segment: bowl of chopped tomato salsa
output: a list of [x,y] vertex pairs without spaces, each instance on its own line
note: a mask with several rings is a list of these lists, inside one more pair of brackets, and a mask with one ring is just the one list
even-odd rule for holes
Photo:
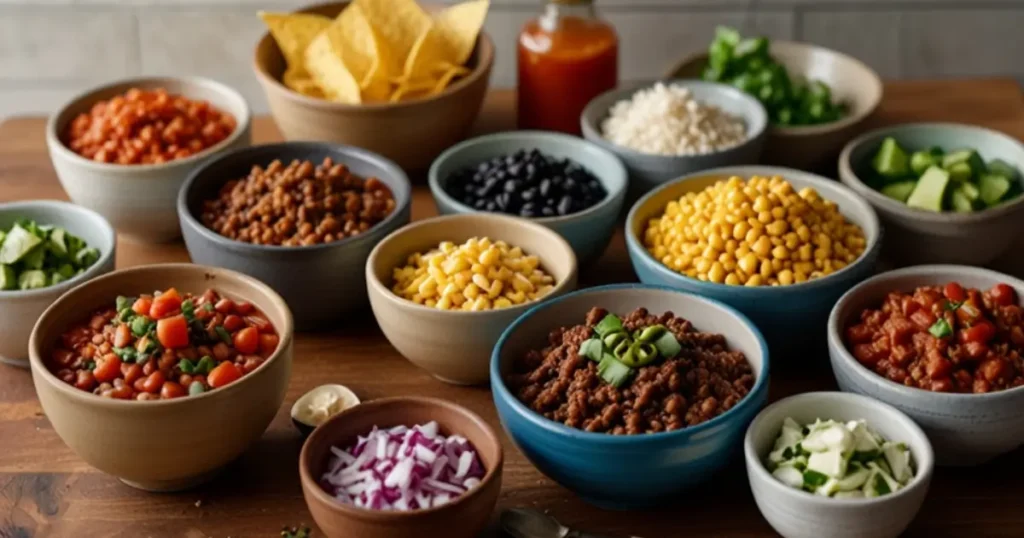
[[39,318],[30,340],[30,360],[37,393],[44,411],[58,434],[83,460],[137,488],[161,491],[180,490],[204,481],[258,440],[280,407],[289,379],[292,355],[292,314],[281,297],[259,281],[231,271],[188,264],[166,264],[127,269],[96,279],[65,294]]
[[839,386],[845,391],[865,394],[901,409],[922,426],[933,442],[939,464],[966,465],[981,463],[1024,444],[1024,416],[1019,412],[1024,405],[1024,281],[989,270],[964,266],[932,265],[912,267],[883,273],[856,286],[840,299],[830,315],[828,330],[831,363]]

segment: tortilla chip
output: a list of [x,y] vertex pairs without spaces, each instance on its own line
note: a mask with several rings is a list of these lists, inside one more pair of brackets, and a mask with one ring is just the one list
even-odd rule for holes
[[430,16],[413,0],[356,0],[352,3],[358,6],[378,35],[381,42],[381,51],[385,53],[381,60],[389,77],[401,72],[405,62],[417,40],[425,33],[432,23]]
[[431,95],[437,95],[444,91],[455,79],[469,74],[471,70],[461,65],[450,65],[437,81],[431,92]]
[[327,98],[332,101],[353,104],[361,103],[361,95],[358,82],[337,53],[336,53],[328,35],[325,33],[315,39],[306,51],[305,58],[306,67]]
[[290,71],[292,80],[301,78],[304,72],[304,53],[314,39],[330,26],[332,22],[330,18],[319,15],[299,13],[288,14],[259,11],[258,15],[267,27],[282,53]]
[[431,73],[444,72],[443,66],[454,64],[454,53],[447,48],[436,25],[432,23],[416,42],[407,59],[403,70],[402,81],[418,81],[431,78]]
[[439,13],[434,19],[439,37],[453,56],[453,63],[459,65],[465,64],[474,49],[478,35],[482,27],[489,8],[489,0],[472,0],[448,7]]

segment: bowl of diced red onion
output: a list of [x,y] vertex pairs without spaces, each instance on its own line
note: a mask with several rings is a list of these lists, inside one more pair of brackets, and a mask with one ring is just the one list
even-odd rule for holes
[[315,430],[305,442],[300,457],[300,473],[305,499],[316,523],[327,536],[371,538],[389,538],[414,535],[445,536],[450,538],[475,537],[488,524],[500,490],[503,455],[500,440],[485,421],[466,409],[446,401],[426,398],[403,397],[377,400],[361,404],[333,417]]

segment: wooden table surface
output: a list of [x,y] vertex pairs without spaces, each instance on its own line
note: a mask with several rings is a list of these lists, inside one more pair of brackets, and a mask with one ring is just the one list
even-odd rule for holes
[[[184,537],[188,538],[273,537],[283,525],[313,524],[301,496],[296,458],[302,441],[290,423],[288,410],[297,397],[312,387],[329,382],[345,383],[365,400],[394,395],[424,395],[444,398],[472,408],[500,430],[488,389],[447,386],[407,363],[387,342],[371,320],[327,333],[299,335],[296,340],[294,370],[285,403],[261,440],[213,482],[192,491],[174,494],[153,494],[137,491],[89,467],[59,440],[39,406],[27,371],[0,365],[0,538]],[[614,536],[634,535],[649,538],[676,536],[774,536],[753,503],[740,462],[705,487],[664,509],[633,513],[608,512],[591,507],[535,470],[506,438],[505,485],[497,507],[530,506],[550,512],[565,523]],[[979,469],[939,469],[923,508],[907,536],[1024,536],[1024,512],[1017,507],[1024,490],[1024,451],[1017,451]],[[875,124],[917,121],[953,121],[985,125],[1024,139],[1024,100],[1015,80],[987,80],[889,83]],[[42,118],[13,118],[0,125],[0,201],[65,197],[48,160]],[[117,267],[189,260],[183,244],[148,245],[119,241]],[[619,232],[601,262],[583,273],[583,285],[634,280]],[[776,372],[771,385],[772,399],[810,390],[834,390],[834,382],[826,369],[801,373]],[[477,130],[483,132],[513,128],[513,95],[495,91],[486,102]],[[428,191],[420,185],[414,195],[413,219],[421,219],[436,213]],[[254,125],[255,142],[270,142],[280,138],[271,120],[261,117]],[[812,356],[799,359],[822,364],[826,357]]]

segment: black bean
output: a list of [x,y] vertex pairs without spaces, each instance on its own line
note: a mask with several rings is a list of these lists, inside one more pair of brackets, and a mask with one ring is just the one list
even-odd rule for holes
[[565,215],[569,213],[571,209],[572,205],[572,198],[566,194],[559,202],[557,206],[557,211],[559,215]]
[[551,189],[552,181],[548,179],[545,179],[540,182],[539,188],[539,192],[542,197],[547,197]]

